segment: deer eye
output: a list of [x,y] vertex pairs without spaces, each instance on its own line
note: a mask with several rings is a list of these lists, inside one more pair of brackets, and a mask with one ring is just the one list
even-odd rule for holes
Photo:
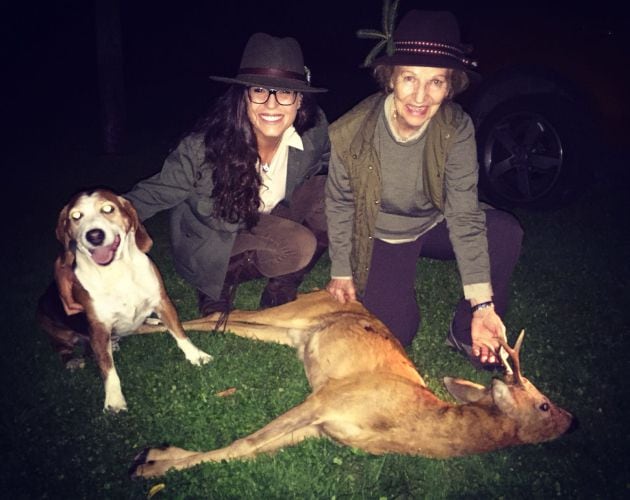
[[539,407],[540,410],[545,412],[549,411],[550,407],[550,405],[549,404],[545,402],[546,403],[542,403]]

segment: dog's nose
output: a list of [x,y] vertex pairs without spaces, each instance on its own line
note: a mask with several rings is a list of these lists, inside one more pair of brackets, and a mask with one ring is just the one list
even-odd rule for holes
[[103,230],[99,229],[92,229],[86,233],[86,237],[87,241],[93,245],[98,246],[102,244],[105,238],[105,234]]

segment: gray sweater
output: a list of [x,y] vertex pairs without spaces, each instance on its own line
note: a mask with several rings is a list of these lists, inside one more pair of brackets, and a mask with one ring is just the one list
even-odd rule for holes
[[441,212],[436,209],[423,188],[422,166],[423,162],[423,150],[426,144],[426,131],[417,139],[402,143],[396,141],[385,118],[385,113],[381,113],[375,130],[374,143],[381,162],[382,184],[380,210],[376,222],[374,237],[385,240],[409,240],[417,238],[443,219]]
[[[379,211],[373,236],[381,239],[402,240],[418,237],[439,222],[446,220],[466,298],[470,299],[480,294],[484,298],[491,294],[490,271],[486,234],[485,215],[478,200],[477,189],[478,170],[473,122],[465,113],[456,130],[447,153],[444,180],[444,206],[442,211],[430,201],[423,184],[423,167],[425,133],[415,142],[399,144],[390,136],[382,107],[375,126],[371,132],[360,126],[359,133],[363,141],[361,148],[373,148],[380,181]],[[327,187],[327,213],[330,243],[329,250],[332,262],[331,273],[332,277],[353,276],[351,257],[353,241],[353,220],[355,209],[354,191],[357,183],[349,177],[347,169],[341,159],[340,154],[333,144]]]

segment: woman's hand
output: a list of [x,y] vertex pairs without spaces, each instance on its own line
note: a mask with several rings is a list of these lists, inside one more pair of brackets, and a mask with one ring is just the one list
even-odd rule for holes
[[61,301],[67,315],[73,315],[84,311],[83,306],[75,301],[72,293],[73,283],[75,279],[74,273],[71,267],[62,265],[60,256],[55,260],[54,269],[54,277],[58,288]]
[[473,313],[471,325],[472,349],[473,355],[479,358],[482,363],[487,363],[494,364],[500,362],[499,353],[499,338],[506,339],[506,329],[501,319],[495,311],[493,307],[482,309]]
[[356,301],[356,290],[352,278],[332,278],[326,288],[326,290],[338,301],[343,304],[349,301]]

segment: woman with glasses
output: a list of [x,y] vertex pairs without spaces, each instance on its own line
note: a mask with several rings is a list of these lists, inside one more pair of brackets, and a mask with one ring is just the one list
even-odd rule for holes
[[[247,41],[236,78],[210,77],[230,85],[208,113],[168,156],[160,172],[136,185],[124,196],[133,203],[141,219],[146,219],[163,210],[170,209],[170,232],[175,265],[178,272],[197,289],[200,314],[229,311],[237,283],[260,277],[269,278],[259,303],[263,307],[275,306],[295,299],[299,284],[328,246],[324,210],[324,184],[329,154],[326,116],[316,104],[313,95],[327,90],[310,86],[310,73],[304,65],[301,48],[294,38],[279,38],[257,32]],[[57,267],[57,278],[67,312],[79,312],[69,293],[72,273]]]

